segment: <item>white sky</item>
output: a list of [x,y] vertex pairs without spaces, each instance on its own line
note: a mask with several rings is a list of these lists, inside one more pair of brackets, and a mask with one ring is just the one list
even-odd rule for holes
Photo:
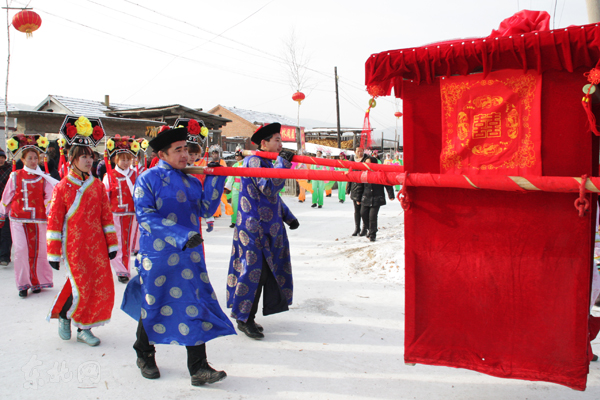
[[[36,105],[49,94],[99,100],[109,93],[112,102],[147,105],[162,105],[176,103],[208,110],[218,104],[297,117],[297,103],[290,99],[294,91],[290,85],[285,64],[281,62],[284,42],[293,28],[311,58],[309,75],[312,87],[304,90],[307,97],[300,108],[301,118],[323,121],[334,127],[336,122],[333,70],[337,65],[340,78],[341,126],[361,126],[369,97],[364,88],[364,64],[370,54],[392,49],[411,47],[454,38],[487,36],[503,20],[521,9],[546,10],[552,17],[556,3],[555,27],[588,24],[585,0],[403,0],[388,1],[322,0],[169,1],[145,0],[9,0],[11,7],[28,5],[42,16],[42,25],[30,40],[11,27],[11,60],[8,102]],[[378,105],[371,113],[371,124],[378,130],[395,125],[394,111],[397,105],[393,98],[378,100]],[[6,30],[0,31],[0,60],[7,60]]]

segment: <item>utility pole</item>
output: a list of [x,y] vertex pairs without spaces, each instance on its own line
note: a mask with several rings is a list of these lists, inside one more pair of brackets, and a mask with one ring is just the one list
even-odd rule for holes
[[589,23],[595,23],[600,22],[600,0],[586,0],[586,4],[588,16],[588,19]]
[[341,139],[340,118],[339,101],[338,82],[337,67],[338,66],[334,67],[335,79],[336,102],[337,120],[337,147],[341,149]]

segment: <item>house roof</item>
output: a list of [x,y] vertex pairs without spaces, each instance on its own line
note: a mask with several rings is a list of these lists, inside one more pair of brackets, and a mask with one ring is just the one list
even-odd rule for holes
[[39,105],[35,107],[34,111],[40,111],[44,106],[50,102],[55,102],[68,110],[70,114],[77,115],[83,115],[89,117],[103,117],[107,115],[107,113],[116,110],[136,108],[140,106],[135,105],[112,103],[108,107],[101,101],[88,100],[56,95],[49,95]]
[[[2,98],[0,98],[0,112],[5,112],[5,100]],[[19,109],[13,105],[10,102],[8,105],[8,111],[15,111]]]
[[282,115],[270,113],[259,112],[250,110],[242,109],[234,107],[222,106],[222,107],[244,119],[256,125],[266,124],[271,123],[277,122],[283,125],[296,126],[297,122],[292,119]]
[[161,117],[166,118],[176,118],[181,117],[198,119],[203,121],[209,129],[217,129],[229,122],[232,120],[223,117],[178,104],[152,107],[140,107],[121,110],[113,110],[106,113],[108,115],[126,118],[138,117],[151,118],[157,118]]

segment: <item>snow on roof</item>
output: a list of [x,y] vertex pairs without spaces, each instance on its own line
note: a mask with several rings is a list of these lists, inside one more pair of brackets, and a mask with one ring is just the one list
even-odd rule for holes
[[[5,106],[5,100],[2,98],[0,98],[0,112],[4,112],[6,111]],[[16,111],[19,109],[13,105],[10,102],[8,105],[8,111]]]
[[[327,155],[338,156],[342,151],[346,155],[354,155],[354,151],[347,149],[341,149],[323,145],[313,144],[315,143],[305,142],[305,151],[309,153],[316,154],[317,151],[320,151]],[[296,150],[297,146],[296,142],[283,142],[283,147],[292,150]]]
[[256,111],[241,109],[234,107],[232,107],[222,106],[229,111],[254,124],[274,123],[275,121],[284,125],[296,126],[297,122],[292,119],[285,116],[271,113],[258,112]]
[[103,101],[98,101],[74,98],[64,96],[50,95],[41,104],[36,107],[37,111],[46,104],[49,99],[53,99],[61,104],[75,115],[84,115],[88,117],[105,117],[107,112],[126,109],[137,108],[140,106],[127,104],[111,103],[108,108]]

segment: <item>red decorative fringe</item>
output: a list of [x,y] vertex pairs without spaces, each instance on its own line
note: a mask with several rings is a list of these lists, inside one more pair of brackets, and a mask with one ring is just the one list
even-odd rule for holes
[[363,126],[361,134],[361,142],[360,144],[363,149],[370,149],[372,145],[371,132],[372,132],[370,122],[370,113],[371,107],[369,107],[366,112],[363,124]]

